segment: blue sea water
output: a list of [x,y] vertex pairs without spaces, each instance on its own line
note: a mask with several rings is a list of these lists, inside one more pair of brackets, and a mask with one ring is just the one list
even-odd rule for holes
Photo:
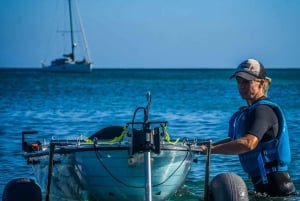
[[[233,69],[98,69],[90,74],[66,73],[49,73],[34,69],[0,69],[0,198],[7,182],[18,177],[33,177],[31,168],[22,157],[21,144],[21,131],[27,129],[34,129],[50,137],[53,136],[57,139],[78,136],[81,132],[87,137],[101,128],[111,125],[122,125],[131,120],[136,107],[146,105],[146,93],[150,90],[152,97],[150,120],[167,120],[169,132],[172,138],[207,139],[214,141],[227,136],[228,121],[232,113],[246,103],[239,97],[235,81],[228,78],[233,73]],[[300,176],[299,172],[300,158],[299,146],[300,142],[300,131],[299,127],[300,115],[300,69],[269,69],[268,74],[273,80],[269,93],[269,97],[282,106],[288,123],[292,153],[292,162],[290,166],[290,173],[297,189],[300,190]],[[171,200],[178,201],[195,201],[203,198],[204,172],[205,168],[203,156],[198,156],[198,163],[194,163],[185,184]],[[234,172],[242,176],[251,190],[252,186],[239,164],[237,156],[228,156],[212,155],[210,178],[222,172]],[[253,200],[300,200],[300,197],[291,197],[286,199],[251,198]]]

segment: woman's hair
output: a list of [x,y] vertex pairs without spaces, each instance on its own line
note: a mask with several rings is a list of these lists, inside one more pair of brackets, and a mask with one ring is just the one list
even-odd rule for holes
[[264,94],[267,98],[268,92],[268,90],[271,84],[272,80],[270,77],[265,77],[264,82],[263,88]]
[[268,93],[268,90],[271,84],[272,79],[270,77],[266,77],[263,79],[255,79],[255,81],[259,82],[264,81],[263,84],[263,92],[265,97],[267,97]]

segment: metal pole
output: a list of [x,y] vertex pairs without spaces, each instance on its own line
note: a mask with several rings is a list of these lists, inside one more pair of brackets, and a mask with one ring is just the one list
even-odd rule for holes
[[211,148],[211,144],[212,142],[211,141],[207,143],[207,154],[206,161],[205,178],[205,184],[204,199],[205,201],[209,201],[209,185],[210,169],[210,162]]
[[55,145],[54,143],[50,143],[49,161],[48,174],[47,186],[46,193],[46,201],[50,201],[50,191],[52,176],[53,167],[53,163],[54,151]]
[[145,164],[144,162],[145,174],[145,201],[152,201],[152,188],[151,171],[151,153],[149,150],[144,152],[144,158]]
[[144,126],[145,136],[144,158],[144,162],[145,182],[145,201],[152,201],[152,178],[151,171],[152,173],[151,166],[151,136],[152,134],[150,128],[149,117],[149,113],[151,101],[151,95],[149,91],[147,93],[147,105],[145,111],[146,111],[144,119]]

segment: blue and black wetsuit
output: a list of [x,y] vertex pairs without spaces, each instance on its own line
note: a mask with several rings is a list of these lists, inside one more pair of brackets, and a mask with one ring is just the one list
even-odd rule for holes
[[295,192],[295,188],[287,171],[291,158],[288,131],[283,113],[279,106],[267,99],[264,98],[259,100],[250,106],[241,108],[231,118],[229,126],[229,136],[233,139],[237,139],[242,137],[246,134],[250,134],[254,135],[259,139],[259,143],[255,149],[246,153],[240,154],[239,157],[243,169],[247,172],[253,183],[256,191],[261,192],[265,192],[272,196],[284,196]]

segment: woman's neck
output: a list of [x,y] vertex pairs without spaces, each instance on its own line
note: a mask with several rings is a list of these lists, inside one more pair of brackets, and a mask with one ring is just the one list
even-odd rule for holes
[[265,98],[265,95],[263,94],[261,95],[260,95],[252,99],[248,99],[247,102],[247,103],[249,106],[253,104],[259,100]]

